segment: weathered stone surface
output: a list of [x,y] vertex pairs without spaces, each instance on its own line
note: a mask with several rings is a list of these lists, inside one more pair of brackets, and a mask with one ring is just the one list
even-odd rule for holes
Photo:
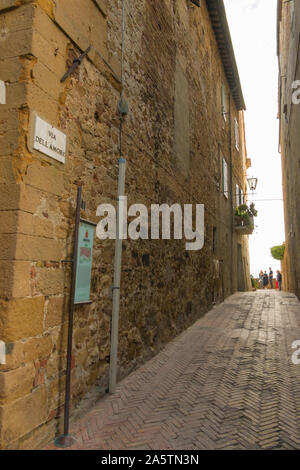
[[30,270],[30,263],[22,261],[0,261],[0,298],[10,298],[14,297],[16,298],[30,296],[30,286],[29,282]]
[[60,408],[61,408],[64,403],[65,399],[66,376],[64,375],[65,376],[61,376],[54,378],[56,379],[51,380],[49,387],[48,400],[48,410],[49,414],[52,410],[56,410]]
[[0,320],[0,338],[5,342],[12,342],[24,338],[37,336],[43,333],[43,328],[44,306],[45,298],[40,296],[40,297],[22,299],[6,301],[0,300],[0,309],[1,313]]
[[66,358],[66,347],[64,350],[60,350],[63,348],[58,348],[51,356],[47,364],[47,378],[49,379],[58,376],[62,371],[66,370],[67,363]]
[[47,335],[36,338],[31,339],[25,343],[23,347],[24,353],[24,362],[33,361],[43,359],[49,357],[52,351],[53,347],[51,336]]
[[[63,253],[62,246],[59,242],[50,238],[40,237],[34,237],[20,234],[16,239],[16,247],[15,258],[22,260],[42,260],[61,261],[63,257],[62,256]],[[3,239],[3,246],[5,242],[9,246],[10,246],[8,238],[4,234]],[[10,259],[7,253],[6,256],[3,247],[3,252],[2,259]]]
[[[120,94],[120,70],[121,4],[112,0],[89,0],[59,1],[37,0],[32,4],[13,9],[0,16],[0,27],[4,28],[0,45],[8,88],[8,104],[0,110],[0,153],[3,159],[0,192],[0,208],[3,212],[0,240],[0,298],[0,330],[8,341],[22,341],[22,350],[8,366],[16,369],[31,362],[35,364],[34,386],[50,388],[50,405],[45,407],[46,412],[20,432],[5,434],[5,447],[33,445],[32,436],[43,435],[46,420],[52,421],[59,412],[58,378],[65,372],[68,323],[68,313],[62,305],[70,292],[71,261],[74,247],[74,227],[77,186],[82,183],[86,210],[81,213],[84,218],[98,222],[95,209],[103,202],[115,203],[117,189],[120,121],[116,109]],[[124,81],[124,92],[131,110],[124,121],[123,151],[127,158],[126,185],[129,205],[140,202],[149,206],[153,203],[205,203],[205,247],[199,252],[186,252],[184,241],[124,241],[121,295],[119,368],[121,377],[152,355],[209,309],[213,301],[219,302],[236,288],[236,244],[241,243],[247,259],[246,243],[231,232],[232,204],[222,193],[221,152],[229,163],[230,131],[221,114],[221,84],[230,93],[205,1],[198,10],[188,8],[187,2],[141,1],[126,2],[125,20],[126,24]],[[111,287],[113,274],[114,240],[102,241],[95,238],[91,291],[92,305],[76,307],[74,318],[73,369],[73,403],[77,403],[96,382],[107,388],[110,347]],[[30,149],[30,116],[33,111],[66,134],[68,139],[68,155],[64,165]],[[234,182],[245,187],[243,164],[245,154],[233,150]],[[93,49],[63,84],[60,79],[76,57],[92,43]],[[219,278],[215,276],[213,257],[221,263]],[[217,231],[217,249],[212,257],[214,227]],[[239,114],[232,99],[232,123]]]
[[[16,82],[20,79],[22,72],[23,68],[22,65],[22,61],[18,58],[20,57],[10,57],[12,58],[3,59],[1,63],[1,76],[3,81],[5,82],[9,82],[11,83]],[[4,112],[3,108],[1,106],[0,111],[0,113],[1,119]],[[17,114],[16,110],[13,111]]]
[[46,295],[55,295],[62,294],[64,290],[64,272],[60,269],[51,269],[43,268],[37,270],[37,281],[36,288],[39,293]]
[[20,186],[15,184],[1,184],[0,187],[0,204],[1,210],[16,210],[20,207],[19,206]]
[[6,446],[7,444],[16,440],[33,430],[46,420],[47,404],[47,392],[44,386],[37,389],[31,393],[9,404],[0,407],[0,448]]
[[[10,234],[17,233],[18,227],[18,211],[1,211],[0,214],[0,234]],[[0,161],[0,166],[1,164],[1,159]]]
[[11,371],[4,372],[0,372],[0,405],[14,401],[19,398],[30,393],[33,387],[33,382],[35,375],[35,369],[34,364],[31,362],[22,367]]
[[53,166],[46,165],[42,165],[37,162],[34,163],[28,166],[26,174],[24,178],[24,182],[29,185],[57,195],[62,195],[64,187],[63,182],[64,175],[62,171]]
[[[62,0],[55,5],[54,14],[55,20],[65,32],[82,50],[86,50],[89,44],[94,44],[105,58],[107,60],[106,35],[106,22],[103,16],[99,12],[93,2],[84,0],[75,0],[72,5],[66,0]],[[84,8],[85,16],[81,15]]]
[[300,199],[299,158],[299,149],[300,137],[298,132],[300,120],[299,97],[299,87],[300,67],[299,58],[300,10],[299,2],[290,2],[286,5],[282,0],[278,5],[278,36],[279,78],[279,107],[280,129],[280,149],[282,165],[282,173],[285,228],[285,242],[286,242],[284,259],[282,263],[282,278],[284,290],[295,293],[300,300],[300,247],[299,204]]
[[101,11],[104,15],[107,15],[107,0],[95,0],[95,2],[98,6]]
[[15,181],[14,173],[13,171],[12,162],[10,158],[6,158],[4,157],[0,159],[0,184],[9,183],[14,183]]
[[27,54],[31,52],[32,34],[32,25],[34,10],[34,6],[32,5],[25,5],[15,10],[8,11],[1,14],[0,19],[1,38],[0,47],[0,57],[3,59]]
[[6,359],[5,364],[0,364],[0,371],[7,371],[15,369],[19,367],[20,367],[23,362],[23,344],[20,342],[17,342],[13,343],[7,343],[6,346]]
[[47,306],[47,310],[45,322],[45,327],[46,329],[61,325],[66,318],[66,314],[68,307],[68,299],[65,297],[51,297],[48,302]]
[[63,419],[60,423],[57,419],[53,419],[49,422],[43,424],[16,441],[13,442],[7,446],[7,450],[24,450],[41,449],[45,447],[45,446],[54,435],[59,435],[63,433]]

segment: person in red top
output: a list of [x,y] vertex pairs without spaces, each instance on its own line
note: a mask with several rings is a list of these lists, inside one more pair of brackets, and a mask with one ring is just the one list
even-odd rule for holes
[[282,289],[282,275],[280,271],[278,269],[277,271],[277,275],[278,287],[281,292]]

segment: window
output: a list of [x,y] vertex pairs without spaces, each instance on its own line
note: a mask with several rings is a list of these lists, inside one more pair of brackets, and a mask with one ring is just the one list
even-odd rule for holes
[[224,195],[228,200],[228,165],[225,159],[223,157],[222,160],[222,173],[223,187],[223,191]]
[[240,189],[240,205],[244,204],[244,194],[242,189]]
[[226,95],[226,91],[225,86],[226,85],[222,84],[221,91],[221,98],[222,114],[225,121],[227,120],[227,110]]
[[236,188],[236,205],[237,207],[243,204],[244,204],[244,195],[243,191],[239,186],[237,183]]
[[235,139],[235,146],[238,151],[239,149],[239,125],[237,120],[236,117],[234,123]]

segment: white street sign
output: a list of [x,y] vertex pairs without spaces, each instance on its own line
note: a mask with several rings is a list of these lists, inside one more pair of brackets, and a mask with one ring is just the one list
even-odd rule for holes
[[65,163],[66,156],[67,136],[62,132],[51,125],[36,115],[35,118],[33,140],[33,149],[37,150],[42,153],[62,163]]

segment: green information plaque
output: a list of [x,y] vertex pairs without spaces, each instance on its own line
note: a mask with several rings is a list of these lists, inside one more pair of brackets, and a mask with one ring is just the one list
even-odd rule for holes
[[92,269],[94,236],[95,224],[91,222],[81,219],[79,229],[79,233],[77,253],[76,279],[74,304],[80,304],[91,303],[90,296],[91,273]]

